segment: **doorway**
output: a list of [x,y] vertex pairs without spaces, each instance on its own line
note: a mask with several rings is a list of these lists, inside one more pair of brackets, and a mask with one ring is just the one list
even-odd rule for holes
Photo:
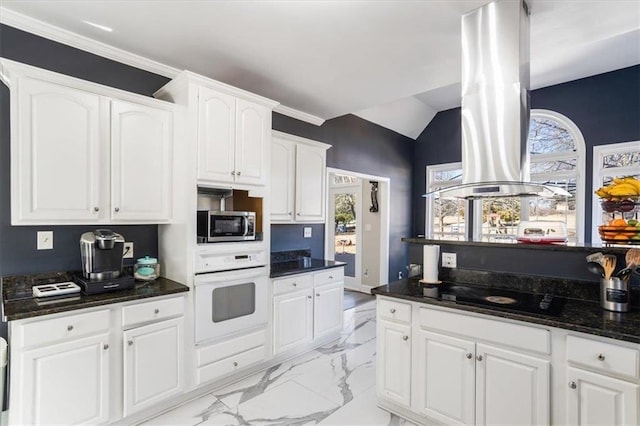
[[388,230],[388,215],[389,179],[387,178],[336,169],[328,168],[327,222],[325,226],[325,258],[345,262],[345,289],[369,293],[371,288],[388,283],[388,247],[389,243]]

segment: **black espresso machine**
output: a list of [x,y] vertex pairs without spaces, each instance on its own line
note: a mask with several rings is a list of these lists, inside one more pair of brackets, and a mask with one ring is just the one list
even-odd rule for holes
[[125,240],[123,236],[108,229],[98,229],[92,232],[82,233],[80,240],[80,246],[82,265],[82,273],[74,273],[74,281],[81,287],[83,294],[94,294],[117,290],[132,288],[135,282],[133,275],[122,275],[122,266]]

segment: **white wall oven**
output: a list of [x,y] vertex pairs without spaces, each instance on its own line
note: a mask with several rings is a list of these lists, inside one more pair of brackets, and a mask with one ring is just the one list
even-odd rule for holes
[[225,270],[197,274],[195,278],[195,334],[196,344],[199,344],[263,325],[267,323],[268,269],[264,264],[263,256],[245,253],[246,254],[210,256],[203,261],[202,265],[208,265],[212,269],[229,268]]

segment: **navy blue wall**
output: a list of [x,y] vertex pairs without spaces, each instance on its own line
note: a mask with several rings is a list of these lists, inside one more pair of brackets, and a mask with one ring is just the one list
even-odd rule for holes
[[[326,121],[322,126],[316,126],[275,113],[273,117],[273,129],[333,145],[327,152],[327,166],[334,168],[390,178],[390,202],[391,206],[390,219],[389,280],[394,280],[400,270],[406,274],[407,256],[407,246],[400,239],[411,234],[412,157],[414,141],[406,137],[353,115],[347,115]],[[295,249],[309,243],[302,239],[302,232],[298,232],[299,236],[289,241]],[[276,229],[283,225],[272,225],[272,240],[276,240],[282,234]],[[324,232],[316,234],[314,229],[314,239],[322,240],[313,244],[324,245]]]
[[[271,253],[276,252],[294,250],[310,250],[312,258],[324,258],[324,235],[325,227],[321,224],[282,224],[271,226]],[[303,238],[304,227],[312,227],[312,238]]]
[[[587,173],[584,180],[586,191],[585,238],[590,242],[592,189],[592,147],[599,145],[640,140],[640,65],[536,90],[531,92],[531,108],[536,109],[547,109],[561,113],[574,122],[583,134],[586,145],[586,165]],[[414,204],[413,237],[424,233],[425,201],[421,196],[425,193],[426,166],[436,164],[461,161],[461,140],[460,107],[438,113],[418,138],[415,144],[413,206]]]

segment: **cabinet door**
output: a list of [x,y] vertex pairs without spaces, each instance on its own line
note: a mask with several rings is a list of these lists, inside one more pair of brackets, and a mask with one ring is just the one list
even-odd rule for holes
[[326,150],[320,149],[298,144],[296,150],[296,195],[295,199],[296,209],[296,213],[295,220],[303,222],[324,222],[325,189],[326,167]]
[[207,88],[201,87],[199,91],[198,148],[198,165],[197,176],[199,180],[234,183],[234,150],[236,135],[235,119],[236,115],[236,99],[232,96],[220,93]]
[[573,425],[606,425],[611,426],[638,425],[640,421],[638,406],[640,399],[640,385],[574,368],[568,368],[568,378],[569,386],[567,400],[568,417],[567,423]]
[[497,348],[487,345],[478,344],[476,352],[476,425],[548,425],[550,421],[550,361],[525,355],[515,352]]
[[172,112],[113,99],[111,106],[112,189],[111,216],[113,221],[160,222],[169,220],[171,212],[172,150],[173,143]]
[[170,396],[181,392],[183,385],[182,363],[183,339],[183,317],[178,318],[128,330],[123,333],[124,351],[124,416],[156,403]]
[[329,334],[338,332],[342,329],[343,321],[343,283],[335,283],[314,288],[314,338],[319,338]]
[[307,289],[293,293],[276,296],[274,298],[274,354],[311,342],[313,337],[313,289]]
[[[101,169],[100,160],[100,96],[49,83],[21,77],[18,84],[16,102],[12,104],[12,121],[17,124],[13,129],[11,152],[12,174],[11,188],[12,224],[54,224],[95,223],[99,220],[101,207],[99,198]],[[108,171],[108,164],[103,169]]]
[[266,172],[268,168],[271,131],[271,109],[240,99],[236,99],[236,133],[235,156],[235,182],[240,183],[258,185],[264,185],[266,181]]
[[475,402],[475,342],[464,340],[422,330],[418,330],[416,334],[416,348],[412,366],[414,372],[412,408],[421,414],[437,420],[445,424],[454,425],[474,424]]
[[410,403],[411,389],[411,349],[410,326],[397,324],[379,319],[377,338],[377,378],[376,383],[378,396],[408,407]]
[[289,222],[293,221],[295,186],[295,154],[296,144],[289,141],[277,138],[273,138],[272,142],[271,163],[271,180],[270,184],[271,188],[271,217],[272,221],[285,222]]
[[11,408],[21,411],[17,424],[99,424],[108,421],[109,404],[108,334],[102,334],[65,343],[24,352],[22,356],[22,391],[17,395],[13,395]]

